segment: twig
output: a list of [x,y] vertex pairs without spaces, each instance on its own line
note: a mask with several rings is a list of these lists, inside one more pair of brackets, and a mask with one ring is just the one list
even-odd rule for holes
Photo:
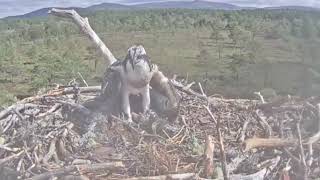
[[[7,132],[7,130],[11,127],[15,120],[12,116],[9,121],[6,125],[4,129],[3,128],[3,133]],[[17,116],[16,114],[15,116]]]
[[216,121],[216,128],[217,128],[219,144],[220,148],[221,159],[222,167],[224,178],[225,180],[229,180],[229,175],[227,167],[226,158],[224,147],[222,135],[221,131],[220,122],[221,124],[220,119],[219,117],[217,120],[216,120],[213,115],[211,111],[208,106],[205,106],[205,107],[210,115],[213,121]]
[[[170,180],[168,179],[173,180],[185,180],[196,179],[196,174],[194,173],[187,173],[183,174],[173,174],[157,176],[141,177],[129,178],[123,179],[125,178],[120,178],[123,180]],[[118,180],[120,180],[119,178]]]
[[192,82],[183,87],[183,89],[187,91],[188,90],[196,83],[194,82]]
[[247,127],[250,122],[250,121],[249,117],[243,124],[240,137],[240,142],[244,142],[245,138],[245,135]]
[[26,152],[23,150],[19,152],[19,153],[11,155],[11,156],[6,157],[2,159],[0,159],[0,166],[2,166],[6,163],[13,160],[13,159],[17,159],[18,158]]
[[84,83],[87,87],[89,86],[86,81],[83,77],[81,73],[79,71],[78,74]]
[[297,163],[300,164],[300,160],[290,152],[287,148],[283,148],[284,152],[293,160]]
[[313,162],[313,144],[318,141],[319,141],[320,137],[320,131],[318,131],[318,132],[309,138],[306,143],[308,146],[309,155],[308,153],[309,158],[308,156],[308,160],[307,162],[308,166],[311,166]]
[[52,177],[58,177],[58,178],[64,175],[69,174],[72,172],[79,171],[84,174],[85,173],[101,170],[111,170],[109,171],[119,170],[123,168],[124,166],[122,162],[112,162],[110,163],[104,163],[94,164],[88,165],[90,164],[78,165],[73,165],[65,167],[52,171],[37,175],[33,177],[28,179],[29,180],[46,180],[51,178]]
[[305,153],[304,155],[304,150],[302,142],[302,138],[301,134],[300,123],[302,118],[302,114],[301,112],[299,120],[297,121],[296,125],[298,136],[298,140],[300,152],[301,158],[301,162],[303,169],[303,176],[304,180],[307,180],[308,178],[308,170],[306,162]]
[[43,162],[44,164],[48,164],[48,162],[56,152],[56,143],[57,139],[55,138],[53,139],[52,139],[50,144],[49,151],[45,157],[43,158]]
[[255,95],[259,96],[260,99],[263,104],[265,104],[266,103],[263,96],[262,96],[260,91],[258,92],[254,92]]
[[24,159],[22,158],[21,158],[18,163],[17,168],[18,173],[20,171],[23,164]]
[[[52,90],[50,91],[45,94],[29,97],[24,99],[19,102],[21,103],[26,103],[40,100],[47,97],[52,97],[65,95],[69,94],[73,94],[76,92],[74,87],[68,87],[59,89]],[[80,91],[80,93],[85,93],[100,92],[101,90],[101,86],[91,86],[87,87],[79,87],[76,89]],[[0,114],[0,120],[1,118],[1,112]]]
[[209,108],[209,106],[203,105],[203,106],[209,114],[212,120],[215,124],[217,124],[217,120],[216,119]]
[[308,139],[307,144],[312,144],[320,140],[320,131],[318,132],[309,138]]
[[[171,82],[174,86],[175,87],[180,90],[188,94],[193,95],[197,97],[198,97],[203,100],[207,100],[207,97],[202,95],[202,94],[196,92],[191,89],[190,87],[188,88],[188,86],[185,86],[181,84],[181,83],[174,80],[171,80]],[[190,86],[190,83],[189,85]]]
[[198,85],[203,96],[206,96],[206,94],[205,94],[201,84],[202,83],[198,82]]
[[258,123],[263,127],[266,133],[267,137],[273,136],[272,135],[272,129],[271,127],[265,119],[259,115],[259,111],[258,108],[255,112],[255,114],[257,118]]
[[215,168],[213,157],[214,150],[214,146],[213,137],[209,135],[207,137],[206,135],[205,145],[204,158],[205,156],[204,165],[204,174],[203,174],[205,178],[209,178],[213,176]]
[[272,138],[251,138],[244,141],[245,148],[244,151],[249,151],[250,149],[257,148],[274,148],[287,147],[291,147],[297,145],[296,140],[290,139]]
[[57,110],[61,107],[61,104],[58,103],[56,104],[50,108],[51,109],[46,112],[42,113],[35,117],[40,118],[41,118],[46,116],[51,113],[55,112]]
[[309,167],[312,165],[313,161],[313,148],[312,144],[309,144],[308,147],[308,152],[309,154],[308,155],[307,162],[306,162]]
[[15,104],[5,109],[0,112],[0,119],[2,119],[6,117],[8,115],[9,115],[12,110],[17,110],[15,111],[19,112],[25,109],[30,108],[35,108],[39,107],[38,105],[27,103],[28,104],[20,103],[19,104]]
[[15,148],[11,148],[6,146],[7,145],[1,145],[0,143],[0,149],[2,149],[13,152],[16,152],[20,149]]
[[134,127],[129,124],[133,124],[133,122],[129,123],[124,121],[121,119],[117,117],[112,115],[111,117],[114,119],[115,119],[120,122],[124,125],[132,130],[138,134],[142,136],[149,137],[154,137],[159,138],[163,140],[165,140],[165,138],[161,137],[162,136],[150,134],[143,131],[140,131]]
[[26,119],[17,109],[13,109],[13,112],[21,119],[19,120],[23,120],[22,121]]
[[172,137],[169,139],[169,141],[170,139],[173,143],[175,140],[185,128],[185,126],[181,126],[183,127],[177,132],[179,133],[177,133]]

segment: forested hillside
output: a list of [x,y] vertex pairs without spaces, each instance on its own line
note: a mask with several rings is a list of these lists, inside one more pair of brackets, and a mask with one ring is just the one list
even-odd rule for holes
[[[266,88],[274,88],[278,93],[307,95],[314,94],[320,91],[320,63],[319,59],[320,55],[320,13],[316,11],[309,12],[294,10],[252,10],[230,11],[195,10],[160,10],[118,11],[102,11],[86,14],[93,28],[119,59],[123,58],[128,47],[135,43],[142,43],[154,62],[160,65],[161,69],[170,74],[175,73],[179,75],[186,76],[190,79],[201,80],[209,94],[218,93],[228,96],[251,96],[255,90]],[[45,18],[19,19],[6,19],[0,20],[0,86],[0,104],[5,104],[13,101],[17,98],[36,93],[39,89],[54,85],[56,83],[66,83],[75,78],[80,78],[79,73],[92,85],[100,83],[100,78],[106,67],[105,63],[88,39],[81,34],[76,26],[67,20],[54,17]]]

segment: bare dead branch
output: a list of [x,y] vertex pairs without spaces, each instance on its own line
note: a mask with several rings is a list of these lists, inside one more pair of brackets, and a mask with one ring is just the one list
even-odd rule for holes
[[173,174],[157,176],[141,177],[130,178],[124,179],[122,180],[169,180],[167,179],[174,180],[189,180],[194,179],[196,178],[196,174],[192,173],[187,173],[185,174]]
[[250,123],[250,119],[247,119],[243,124],[243,126],[241,131],[240,142],[244,142],[245,138],[245,134],[247,129],[248,124]]
[[213,156],[214,150],[214,144],[213,137],[209,135],[207,136],[206,137],[205,145],[204,158],[205,156],[204,165],[204,172],[203,176],[206,178],[211,178],[213,176],[215,168]]
[[30,102],[37,101],[45,97],[52,97],[65,95],[77,93],[75,92],[79,90],[79,93],[89,93],[100,92],[101,90],[101,86],[90,86],[88,87],[79,87],[76,89],[73,87],[69,87],[57,89],[51,90],[48,92],[44,94],[30,97],[24,99],[19,102],[22,103],[26,103]]
[[184,85],[179,82],[173,80],[171,81],[174,86],[178,89],[187,93],[191,95],[193,95],[201,99],[206,100],[207,100],[207,97],[201,94],[194,91],[190,88],[186,88]]
[[78,165],[73,165],[62,168],[52,171],[37,175],[30,178],[27,180],[45,180],[49,179],[53,177],[61,177],[77,171],[81,172],[81,174],[86,174],[84,173],[92,172],[100,170],[108,170],[112,171],[117,170],[121,170],[124,166],[122,162],[111,162],[109,163],[104,163],[94,164],[88,165],[90,164]]
[[47,154],[43,159],[43,163],[46,164],[48,164],[48,161],[53,157],[56,152],[56,143],[57,139],[55,137],[53,140],[52,138],[49,148],[49,150]]
[[266,103],[263,96],[262,97],[261,92],[254,92],[255,95],[259,96],[260,99],[263,104],[265,104]]
[[244,141],[244,151],[249,151],[250,149],[257,148],[275,148],[288,147],[292,147],[296,145],[298,141],[290,139],[272,138],[251,138]]
[[212,114],[211,109],[210,111],[209,106],[206,107],[206,108],[211,117],[213,121],[216,121],[216,126],[218,134],[219,145],[220,149],[221,160],[223,173],[224,177],[225,180],[229,180],[229,173],[227,167],[226,157],[224,148],[223,139],[221,131],[221,125],[220,118],[219,118],[216,120]]
[[23,155],[25,152],[24,150],[20,151],[19,153],[15,154],[12,155],[2,159],[0,159],[0,166],[2,166],[6,163],[13,160],[14,159],[16,159]]
[[103,56],[105,57],[109,64],[112,64],[117,61],[116,59],[111,52],[107,47],[102,41],[96,33],[94,32],[89,23],[88,18],[84,17],[86,18],[81,17],[75,10],[64,10],[60,9],[52,8],[48,13],[53,15],[67,18],[71,18],[79,27],[83,33],[87,35],[94,43],[99,49]]
[[0,112],[0,119],[2,119],[9,115],[11,111],[15,110],[14,109],[18,112],[19,112],[25,109],[30,108],[35,108],[39,107],[38,105],[27,103],[29,104],[20,103],[19,104],[15,104],[5,109]]
[[300,118],[297,122],[296,124],[298,137],[298,141],[300,153],[301,159],[301,164],[303,168],[303,176],[304,180],[307,180],[308,178],[308,169],[305,156],[304,151],[304,150],[302,142],[302,138],[301,133],[300,124],[302,117],[302,112],[300,116]]
[[261,126],[262,126],[266,133],[267,138],[268,137],[272,136],[272,129],[268,123],[264,118],[259,115],[259,110],[256,110],[255,112],[255,116],[258,118],[256,119]]
[[89,86],[84,78],[80,72],[78,72],[78,76],[79,75],[83,82],[86,86],[87,88]]

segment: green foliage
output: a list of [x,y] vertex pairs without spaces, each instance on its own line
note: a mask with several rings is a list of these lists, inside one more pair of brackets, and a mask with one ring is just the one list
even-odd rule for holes
[[194,136],[191,136],[191,143],[188,145],[194,155],[202,155],[204,151],[204,148],[200,143],[198,138]]
[[13,94],[5,90],[1,90],[0,88],[0,105],[6,107],[10,105],[16,101],[16,99]]
[[[168,72],[173,71],[184,76],[187,69],[189,76],[197,80],[201,79],[202,72],[209,72],[209,76],[215,84],[225,84],[223,80],[230,78],[240,82],[241,68],[245,68],[249,71],[250,65],[254,63],[286,61],[291,62],[301,62],[312,67],[316,71],[320,70],[319,56],[320,36],[320,13],[289,10],[252,10],[230,11],[159,9],[160,10],[118,11],[102,11],[86,14],[92,27],[118,57],[123,57],[126,48],[135,43],[141,43],[145,45],[153,60]],[[92,84],[99,84],[95,77],[100,77],[105,68],[105,63],[96,50],[75,24],[68,20],[51,16],[47,18],[0,20],[0,87],[1,91],[13,93],[1,98],[7,102],[14,98],[13,94],[23,93],[28,94],[36,92],[38,88],[49,86],[55,83],[65,83],[78,76],[78,71]]]

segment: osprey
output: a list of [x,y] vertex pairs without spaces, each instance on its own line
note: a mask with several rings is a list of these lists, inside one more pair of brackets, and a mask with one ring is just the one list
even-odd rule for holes
[[154,66],[151,64],[150,59],[147,55],[145,50],[142,45],[134,45],[128,49],[127,55],[123,61],[118,61],[112,64],[109,68],[110,70],[120,72],[121,86],[120,90],[121,100],[121,104],[122,110],[129,121],[132,121],[130,105],[129,98],[130,95],[142,95],[142,109],[144,114],[149,108],[150,104],[150,86],[149,84],[153,74],[153,70]]

